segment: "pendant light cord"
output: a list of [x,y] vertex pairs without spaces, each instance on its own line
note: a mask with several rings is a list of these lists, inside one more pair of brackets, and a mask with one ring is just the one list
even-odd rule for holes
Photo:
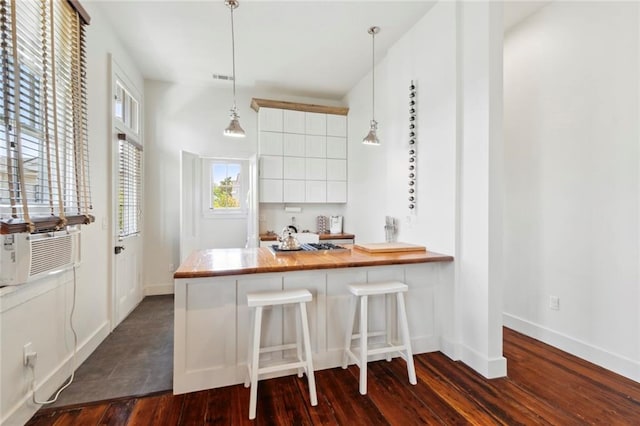
[[233,105],[234,111],[236,108],[236,85],[235,62],[235,43],[234,30],[233,11],[235,7],[232,5],[230,6],[231,14],[231,27],[232,49],[232,62],[233,84]]
[[372,121],[375,121],[375,30],[373,30],[372,33]]

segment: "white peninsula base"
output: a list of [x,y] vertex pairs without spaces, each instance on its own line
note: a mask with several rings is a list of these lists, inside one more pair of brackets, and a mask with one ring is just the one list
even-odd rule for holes
[[[308,304],[308,310],[314,366],[318,370],[341,366],[350,296],[346,288],[348,283],[393,280],[403,281],[410,287],[405,299],[414,354],[440,350],[453,358],[452,344],[446,337],[452,335],[453,311],[453,262],[430,262],[412,264],[249,274],[201,278],[181,278],[175,280],[174,394],[183,393],[243,383],[246,375],[247,345],[251,320],[246,298],[247,292],[305,288],[313,293],[313,301]],[[263,344],[271,346],[293,341],[295,332],[294,309],[273,308],[265,311],[263,322]],[[383,329],[385,315],[395,315],[395,304],[381,298],[369,300],[369,329]]]

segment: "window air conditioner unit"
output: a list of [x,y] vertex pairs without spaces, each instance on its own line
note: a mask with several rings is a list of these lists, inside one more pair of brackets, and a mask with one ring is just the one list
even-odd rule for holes
[[56,232],[37,234],[29,234],[25,233],[2,235],[0,250],[0,286],[19,285],[69,269],[80,261],[80,230],[66,230]]

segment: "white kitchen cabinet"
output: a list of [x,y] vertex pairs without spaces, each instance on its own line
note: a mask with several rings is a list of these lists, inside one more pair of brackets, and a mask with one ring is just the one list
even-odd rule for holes
[[[347,136],[347,108],[322,106],[261,99],[252,99],[252,108],[259,112],[259,124],[260,188],[269,192],[259,196],[260,202],[294,202],[323,203],[328,202],[343,203],[347,201],[347,159],[348,155]],[[328,180],[333,183],[327,185]]]
[[261,179],[283,179],[283,156],[269,156],[265,155],[260,158],[261,165],[260,176]]
[[323,180],[316,181],[312,180],[305,181],[306,188],[305,192],[306,198],[306,202],[323,203],[327,202],[326,194],[327,182]]
[[306,135],[305,138],[305,147],[306,157],[322,158],[326,158],[326,136]]
[[327,114],[306,112],[305,115],[305,134],[310,135],[316,135],[327,136]]
[[260,108],[258,115],[259,121],[259,127],[260,131],[283,132],[283,110],[279,109],[271,108]]
[[326,158],[347,159],[347,139],[342,137],[327,136],[326,141]]
[[280,132],[274,132],[260,131],[259,137],[260,155],[281,156],[283,155],[283,134]]
[[[306,288],[312,293],[313,299],[307,305],[314,365],[317,370],[336,368],[341,365],[351,297],[347,286],[354,282],[374,282],[393,279],[405,282],[409,286],[405,297],[406,310],[414,354],[439,351],[449,356],[456,354],[456,345],[449,330],[454,322],[453,308],[455,304],[453,298],[454,268],[449,264],[429,263],[279,272],[198,278],[175,279],[173,392],[179,394],[243,383],[246,377],[246,365],[252,314],[247,305],[247,292],[274,291]],[[265,345],[278,345],[295,340],[295,311],[274,306],[263,311],[263,329],[261,342]],[[382,324],[388,314],[395,314],[395,303],[384,303],[384,297],[370,297],[370,309],[377,315],[370,315],[371,327]],[[282,355],[281,351],[263,355],[275,360]],[[279,372],[277,376],[287,375],[291,372]]]
[[301,134],[291,134],[285,133],[283,136],[283,155],[286,156],[301,157],[305,157],[305,135]]
[[305,178],[308,180],[322,180],[326,181],[327,177],[327,160],[322,158],[306,158],[306,170]]
[[289,180],[285,179],[283,182],[283,202],[287,203],[300,202],[306,202],[306,195],[305,193],[306,189],[305,180]]
[[283,175],[284,179],[304,180],[306,176],[305,172],[306,166],[306,159],[302,157],[286,157],[283,161]]
[[283,131],[286,133],[292,133],[305,134],[305,112],[300,111],[288,110],[283,110]]
[[327,114],[327,136],[347,137],[347,116],[342,115]]
[[336,159],[326,159],[326,174],[328,180],[343,181],[347,181],[347,164],[346,160]]
[[347,203],[347,181],[326,181],[326,202],[331,203]]
[[259,186],[260,193],[259,196],[259,201],[267,203],[279,203],[283,202],[283,179],[260,179]]

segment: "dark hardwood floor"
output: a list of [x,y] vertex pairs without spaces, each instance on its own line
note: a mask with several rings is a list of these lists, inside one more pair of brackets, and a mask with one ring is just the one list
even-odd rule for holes
[[[309,425],[313,424],[370,425],[454,424],[503,425],[584,425],[640,425],[640,384],[620,376],[511,330],[504,328],[504,354],[508,360],[508,377],[490,380],[485,379],[460,362],[453,362],[439,352],[415,356],[418,383],[415,387],[408,383],[404,361],[397,359],[370,363],[368,395],[362,397],[358,392],[358,369],[352,365],[348,370],[334,369],[316,372],[319,405],[314,407],[309,406],[306,378],[299,379],[295,376],[260,381],[256,424]],[[170,392],[134,398],[126,398],[80,406],[44,409],[35,414],[27,425],[193,425],[214,424],[229,425],[252,424],[248,419],[249,390],[240,385],[174,396]]]

